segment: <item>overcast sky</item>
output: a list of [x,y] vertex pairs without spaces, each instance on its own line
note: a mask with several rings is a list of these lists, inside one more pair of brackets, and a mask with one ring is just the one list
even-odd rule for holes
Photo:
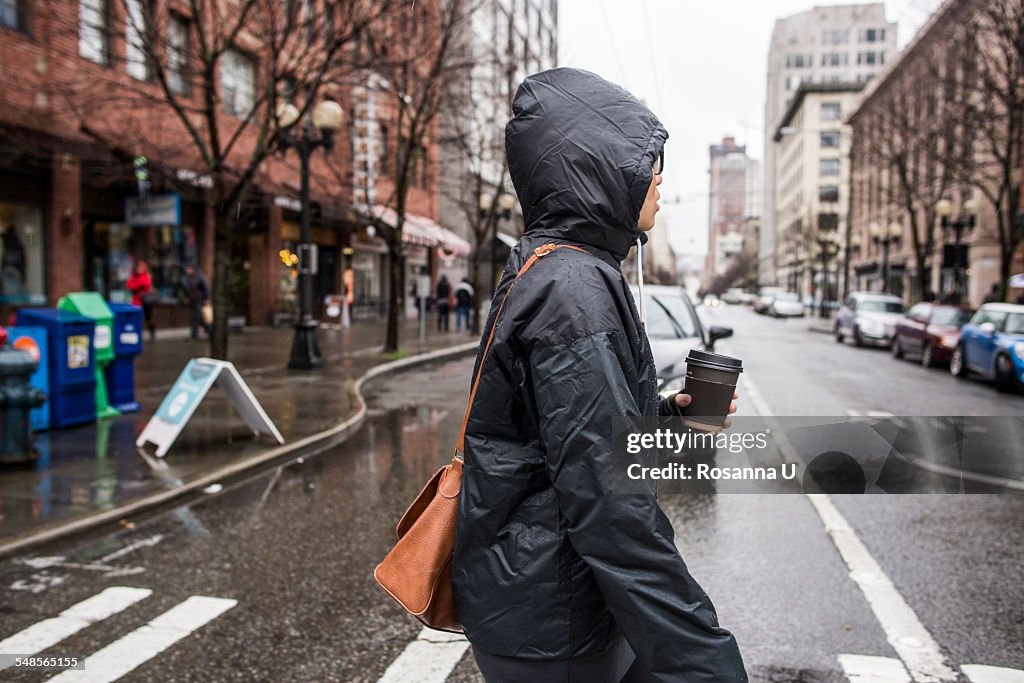
[[[660,118],[671,135],[666,148],[666,167],[662,187],[662,210],[659,215],[677,253],[706,252],[708,175],[707,147],[728,134],[736,137],[739,144],[748,144],[748,154],[760,160],[763,155],[763,118],[766,55],[775,19],[804,11],[814,6],[851,3],[804,0],[559,0],[559,64],[588,69],[621,85],[646,102]],[[940,0],[886,0],[887,17],[898,22],[899,47],[903,47],[938,5]]]

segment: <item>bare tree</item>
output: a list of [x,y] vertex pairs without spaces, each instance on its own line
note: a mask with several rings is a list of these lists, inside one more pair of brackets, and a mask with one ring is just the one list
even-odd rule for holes
[[338,98],[335,86],[346,69],[344,47],[389,9],[391,2],[364,0],[239,0],[229,3],[218,0],[189,0],[182,4],[161,0],[117,0],[109,34],[124,35],[126,70],[139,82],[126,85],[122,69],[113,69],[99,81],[67,83],[66,96],[83,132],[123,156],[143,152],[162,162],[194,169],[207,188],[207,200],[214,213],[212,300],[215,313],[209,353],[217,359],[228,356],[228,287],[232,237],[242,215],[242,207],[253,186],[267,177],[267,160],[275,153],[280,132],[277,119],[280,103],[291,102],[303,117],[326,93]]
[[[463,78],[471,65],[458,48],[460,34],[472,13],[472,0],[421,0],[395,4],[383,21],[375,22],[364,30],[362,36],[369,48],[372,59],[367,65],[384,83],[380,89],[393,111],[392,122],[397,132],[393,164],[388,164],[392,195],[386,202],[396,213],[395,226],[382,232],[389,254],[389,287],[385,352],[396,352],[399,348],[400,317],[402,312],[404,263],[403,236],[410,190],[429,171],[428,144],[438,139],[437,122],[447,80]],[[411,26],[411,35],[406,35],[406,29]]]

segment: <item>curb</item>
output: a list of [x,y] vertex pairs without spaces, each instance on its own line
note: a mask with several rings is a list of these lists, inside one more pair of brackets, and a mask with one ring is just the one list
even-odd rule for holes
[[109,510],[16,536],[0,541],[0,559],[32,547],[84,532],[129,516],[136,515],[213,484],[236,478],[245,473],[303,450],[311,450],[327,445],[333,446],[343,442],[359,429],[366,418],[367,408],[361,390],[364,383],[381,375],[436,361],[459,356],[477,350],[479,342],[469,342],[450,348],[437,350],[386,363],[373,367],[355,381],[353,391],[359,402],[359,408],[355,415],[334,426],[242,461],[225,465],[207,474],[169,490],[159,492]]

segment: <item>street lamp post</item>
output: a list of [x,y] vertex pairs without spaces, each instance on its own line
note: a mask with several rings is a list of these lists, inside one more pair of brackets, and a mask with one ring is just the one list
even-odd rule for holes
[[312,154],[319,146],[329,152],[333,146],[333,134],[341,125],[343,111],[336,102],[325,100],[316,104],[307,118],[296,128],[300,118],[300,112],[294,105],[287,103],[280,105],[277,112],[277,121],[279,126],[278,143],[281,150],[295,149],[300,159],[300,243],[297,248],[299,260],[300,314],[295,324],[292,348],[288,364],[289,369],[313,369],[324,365],[317,338],[318,323],[312,316],[312,278],[317,272],[317,254],[316,245],[311,243],[310,224],[309,163]]
[[901,239],[903,231],[902,225],[895,222],[890,223],[886,228],[877,222],[872,222],[869,228],[870,235],[876,246],[881,245],[882,249],[882,261],[881,265],[882,287],[882,293],[888,292],[888,255],[890,244],[897,242]]
[[958,299],[963,295],[963,272],[967,265],[966,254],[961,252],[962,239],[965,231],[972,231],[976,224],[977,203],[974,199],[970,199],[963,203],[961,214],[951,220],[954,208],[953,203],[947,199],[942,199],[935,204],[935,212],[940,217],[944,240],[951,229],[954,237],[952,258],[954,275],[954,293]]
[[827,300],[829,300],[829,289],[830,287],[828,266],[831,259],[839,254],[840,246],[835,234],[831,232],[819,234],[816,240],[821,258],[821,295],[819,311],[819,317],[824,318],[828,318]]

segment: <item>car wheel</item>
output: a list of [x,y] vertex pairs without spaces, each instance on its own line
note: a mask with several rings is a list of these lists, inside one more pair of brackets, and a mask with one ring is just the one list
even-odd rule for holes
[[904,356],[904,351],[897,335],[893,337],[891,346],[891,350],[893,358],[898,359],[902,359]]
[[1017,388],[1015,379],[1013,375],[1013,365],[1011,360],[1006,354],[998,354],[995,360],[995,385],[998,391],[1006,393],[1014,392]]
[[931,343],[925,342],[922,348],[920,360],[922,366],[926,368],[932,367],[934,364],[933,351]]
[[959,344],[954,351],[950,361],[950,371],[953,376],[960,377],[967,377],[968,371],[965,363],[963,345]]
[[835,341],[838,343],[844,343],[844,336],[842,332],[841,328],[838,322],[835,324],[834,331]]
[[853,335],[855,346],[859,347],[863,347],[864,343],[860,333],[859,329],[855,326],[853,329]]

